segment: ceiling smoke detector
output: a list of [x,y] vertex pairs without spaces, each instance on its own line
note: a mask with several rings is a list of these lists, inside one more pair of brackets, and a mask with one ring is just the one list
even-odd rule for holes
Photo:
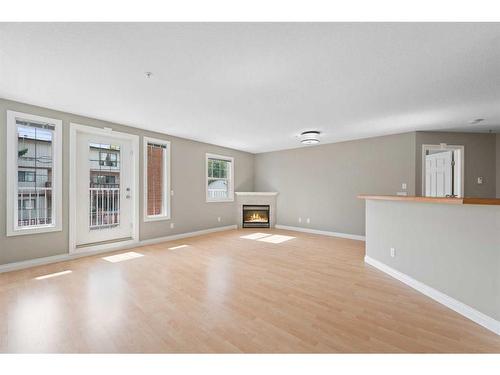
[[151,78],[152,74],[153,76],[153,73],[148,71],[149,72],[145,72],[146,79],[147,77],[148,79]]
[[305,131],[300,134],[300,142],[303,144],[309,145],[316,144],[320,143],[320,138],[319,140],[320,132],[318,131]]

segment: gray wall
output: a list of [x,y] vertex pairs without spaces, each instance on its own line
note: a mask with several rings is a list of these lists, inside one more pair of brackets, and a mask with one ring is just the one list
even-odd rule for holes
[[500,133],[496,135],[496,197],[500,199]]
[[[500,206],[494,206],[433,204],[425,203],[382,201],[367,200],[367,230],[366,255],[391,267],[478,310],[500,321]],[[395,247],[395,258],[390,257],[390,247]]]
[[[98,127],[110,127],[117,131],[163,139],[171,141],[171,185],[174,195],[171,199],[172,209],[171,214],[172,220],[144,223],[142,218],[143,208],[142,195],[142,138],[140,142],[140,179],[141,183],[140,202],[140,239],[149,239],[221,226],[235,224],[235,203],[205,203],[205,152],[211,152],[235,157],[235,191],[253,191],[254,154],[247,153],[157,133],[149,132],[134,128],[11,101],[0,99],[0,177],[6,174],[6,110],[13,110],[63,120],[63,231],[50,233],[6,237],[6,183],[3,176],[0,186],[0,264],[66,253],[68,252],[69,230],[68,218],[69,212],[69,164],[69,122]],[[175,222],[175,228],[170,230],[170,222]],[[218,216],[222,217],[222,223],[217,221]]]
[[[415,149],[416,169],[416,195],[422,195],[422,144],[435,144],[446,143],[450,145],[464,145],[465,154],[464,179],[465,196],[470,197],[476,197],[491,198],[496,196],[496,182],[497,178],[495,168],[496,138],[496,134],[476,133],[440,132],[416,132],[416,145]],[[478,185],[476,181],[479,176],[483,176],[484,184]]]
[[[415,191],[415,133],[402,134],[281,151],[259,154],[255,155],[255,191],[278,191],[277,223],[283,225],[297,226],[329,231],[360,235],[365,235],[365,213],[364,201],[357,199],[357,195],[362,193],[379,194],[394,194],[401,190],[401,183],[408,183],[408,192],[411,196]],[[308,216],[311,220],[309,225],[305,220]],[[303,223],[297,222],[300,216]]]

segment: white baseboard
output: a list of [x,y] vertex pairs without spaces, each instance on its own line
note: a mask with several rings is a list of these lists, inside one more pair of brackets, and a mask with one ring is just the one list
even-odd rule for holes
[[138,246],[149,245],[158,243],[171,241],[179,239],[197,236],[211,233],[229,230],[237,229],[237,225],[227,225],[229,226],[217,227],[211,228],[197,231],[184,233],[168,236],[151,239],[145,240],[141,240]]
[[107,247],[101,247],[99,250],[83,252],[68,253],[46,257],[11,263],[0,265],[0,273],[8,272],[32,267],[42,265],[71,260],[87,256],[116,251],[164,242],[172,241],[178,239],[197,236],[222,231],[236,229],[237,225],[228,225],[230,226],[217,227],[191,232],[145,240],[130,242],[128,241],[122,245],[118,245],[117,243],[112,243]]
[[328,236],[345,238],[354,240],[365,241],[365,236],[350,234],[335,232],[319,230],[302,227],[297,227],[284,225],[276,224],[275,228],[280,229],[295,231],[317,234]]
[[398,271],[383,263],[368,256],[364,257],[365,262],[409,286],[467,318],[482,326],[500,336],[500,322],[469,306],[411,277]]
[[0,265],[0,273],[8,272],[42,265],[64,261],[69,259],[69,254],[62,254],[40,258],[33,259],[29,260],[10,263]]

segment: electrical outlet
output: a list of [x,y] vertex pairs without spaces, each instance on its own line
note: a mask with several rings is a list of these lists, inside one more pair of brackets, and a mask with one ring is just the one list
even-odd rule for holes
[[173,229],[175,225],[172,221],[170,224],[170,228]]
[[173,195],[174,197],[174,192],[172,189],[170,193],[172,197]]
[[483,177],[478,177],[477,180],[477,184],[483,184]]
[[221,222],[221,217],[219,217],[217,218],[218,222]]
[[310,222],[310,218],[307,218],[306,221],[309,225]]
[[390,253],[391,257],[393,257],[394,259],[395,255],[395,248],[390,248]]
[[300,216],[298,219],[299,224],[300,223],[302,222],[302,218]]
[[403,189],[401,190],[406,190],[407,188],[407,184],[406,183],[402,183],[401,188]]

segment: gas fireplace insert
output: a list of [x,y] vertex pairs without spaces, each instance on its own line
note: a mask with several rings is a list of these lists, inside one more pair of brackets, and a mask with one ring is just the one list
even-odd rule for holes
[[268,205],[243,205],[242,226],[244,228],[269,228],[270,226],[269,216],[270,206]]

